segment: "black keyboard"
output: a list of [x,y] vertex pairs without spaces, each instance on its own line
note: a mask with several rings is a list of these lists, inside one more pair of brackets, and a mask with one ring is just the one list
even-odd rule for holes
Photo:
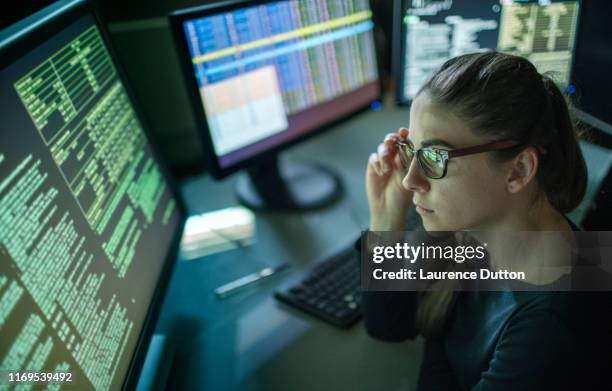
[[352,245],[338,253],[320,262],[306,274],[304,278],[298,283],[275,292],[275,297],[281,301],[287,303],[336,326],[342,328],[348,328],[358,321],[362,317],[361,306],[360,271],[359,260]]

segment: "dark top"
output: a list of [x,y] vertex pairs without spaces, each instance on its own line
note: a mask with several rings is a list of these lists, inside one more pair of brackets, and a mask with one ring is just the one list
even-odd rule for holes
[[[457,292],[455,306],[446,331],[440,338],[426,340],[417,390],[509,390],[612,389],[611,306],[608,292],[524,292]],[[413,323],[416,306],[416,292],[362,292],[366,329],[371,336],[388,341],[402,341],[416,336]],[[579,229],[572,224],[574,230]]]

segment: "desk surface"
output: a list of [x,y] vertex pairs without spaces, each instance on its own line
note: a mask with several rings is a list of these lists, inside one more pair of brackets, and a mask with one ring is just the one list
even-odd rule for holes
[[[364,177],[367,158],[386,134],[408,124],[408,111],[388,104],[380,111],[363,113],[325,133],[284,153],[282,157],[291,160],[317,160],[342,173],[346,193],[341,201],[323,210],[307,213],[258,213],[256,217],[256,232],[255,243],[247,247],[188,261],[178,260],[161,312],[156,332],[171,336],[177,349],[169,381],[172,389],[197,389],[218,390],[239,389],[292,390],[309,389],[360,390],[384,389],[388,390],[411,389],[416,382],[422,349],[422,340],[394,344],[374,340],[368,337],[361,322],[349,330],[340,330],[278,302],[272,296],[275,287],[298,277],[300,270],[309,264],[352,243],[367,225],[368,219]],[[186,180],[182,188],[189,212],[193,214],[236,205],[234,194],[235,176],[218,183],[207,176]],[[212,291],[216,287],[269,265],[276,265],[286,260],[294,266],[290,271],[264,281],[223,300],[218,300]]]

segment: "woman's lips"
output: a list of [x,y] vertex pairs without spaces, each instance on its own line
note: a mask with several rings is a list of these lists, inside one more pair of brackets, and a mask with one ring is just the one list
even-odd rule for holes
[[422,214],[434,213],[433,212],[433,210],[427,208],[418,204],[419,203],[414,202],[414,205],[415,203],[417,213]]

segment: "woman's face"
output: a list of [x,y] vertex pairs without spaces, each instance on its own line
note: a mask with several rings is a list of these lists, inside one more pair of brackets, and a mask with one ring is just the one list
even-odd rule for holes
[[[404,187],[414,192],[414,202],[422,219],[426,231],[453,231],[465,229],[489,229],[498,224],[510,208],[509,194],[506,190],[506,175],[499,165],[493,165],[489,152],[452,158],[448,162],[446,175],[440,179],[431,179],[424,175],[415,157],[402,183]],[[474,134],[467,124],[444,107],[433,103],[426,93],[418,96],[413,102],[410,114],[409,138],[417,150],[424,145],[434,146],[449,150],[474,146],[491,141]]]

